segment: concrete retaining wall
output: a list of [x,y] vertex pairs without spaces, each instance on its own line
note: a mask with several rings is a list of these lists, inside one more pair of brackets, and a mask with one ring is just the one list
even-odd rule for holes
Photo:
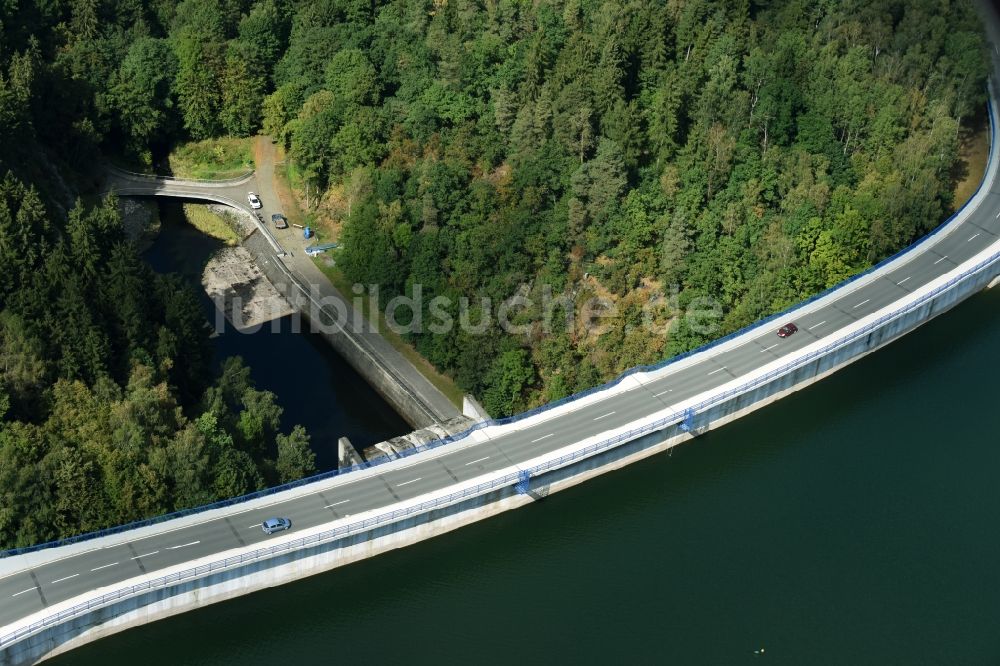
[[0,664],[5,666],[32,663],[118,631],[199,607],[323,572],[396,548],[403,547],[519,506],[670,448],[708,430],[720,426],[805,387],[886,344],[950,308],[993,282],[1000,272],[999,259],[916,308],[798,368],[718,404],[695,416],[692,431],[683,430],[681,424],[674,424],[532,478],[527,492],[522,494],[509,485],[351,536],[282,554],[140,594],[91,611],[26,638],[0,654]]
[[[253,256],[257,265],[281,294],[291,303],[316,333],[324,337],[339,354],[414,428],[422,428],[438,422],[434,412],[373,357],[372,353],[354,336],[333,325],[333,322],[323,310],[318,313],[322,319],[310,320],[312,312],[308,299],[296,285],[288,271],[278,264],[266,241],[257,234],[253,234],[244,240],[243,245]],[[355,319],[348,327],[361,328],[367,324],[364,320]],[[352,308],[351,313],[357,318],[364,317]]]

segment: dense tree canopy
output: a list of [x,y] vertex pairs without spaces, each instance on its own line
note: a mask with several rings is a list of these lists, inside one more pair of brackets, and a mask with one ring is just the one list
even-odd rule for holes
[[[595,295],[613,302],[616,308],[600,331],[576,325],[507,336],[492,325],[483,335],[423,333],[410,335],[417,348],[500,415],[592,385],[638,363],[652,362],[753,322],[868,266],[936,226],[949,210],[960,128],[984,107],[986,62],[980,25],[967,1],[898,0],[833,2],[685,0],[628,4],[587,0],[413,2],[398,0],[371,6],[332,1],[294,5],[288,46],[272,73],[276,88],[264,101],[266,129],[285,142],[309,181],[331,192],[326,201],[345,221],[340,265],[351,280],[379,286],[384,299],[422,285],[425,303],[437,295],[503,301],[527,287],[535,302],[546,285],[580,303]],[[716,326],[695,325],[678,313],[709,298],[718,305]],[[635,325],[651,308],[667,327]]]
[[[982,31],[968,0],[854,0],[804,3],[797,0],[664,0],[642,3],[590,0],[491,1],[461,0],[199,0],[136,2],[69,0],[16,3],[4,19],[0,58],[0,137],[32,135],[59,143],[61,156],[80,165],[98,144],[148,160],[152,145],[184,136],[245,135],[264,129],[285,144],[310,190],[328,193],[308,200],[345,219],[341,266],[351,280],[378,285],[385,300],[421,284],[424,296],[504,301],[526,287],[535,298],[547,286],[579,303],[598,295],[616,306],[599,332],[574,322],[558,331],[506,334],[490,324],[483,334],[418,332],[410,338],[422,353],[501,414],[591,385],[637,363],[654,361],[750,323],[861,270],[929,230],[949,210],[960,128],[981,113],[987,67]],[[695,325],[677,313],[712,298],[722,316],[715,327]],[[662,299],[656,332],[634,324]]]
[[[254,131],[262,110],[263,82],[237,53],[236,39],[223,49],[211,42],[239,26],[244,7],[193,3],[178,6],[84,1],[6,3],[0,11],[0,270],[0,549],[28,545],[238,495],[316,471],[307,433],[298,426],[289,434],[278,432],[282,411],[273,393],[256,389],[240,359],[227,359],[216,378],[204,312],[192,287],[178,277],[154,273],[125,238],[115,198],[84,203],[76,194],[89,196],[100,146],[148,160],[154,142],[175,140],[181,132]],[[253,57],[264,64],[274,61],[276,47],[265,42]],[[217,77],[224,85],[207,95],[196,77]],[[219,72],[201,67],[203,58],[219,53]],[[248,17],[247,31],[259,30]]]
[[[353,281],[378,285],[383,299],[421,289],[424,303],[462,325],[408,334],[417,349],[499,416],[594,385],[633,365],[655,361],[746,325],[863,269],[929,230],[949,211],[961,129],[982,115],[987,60],[981,29],[967,0],[664,0],[627,3],[610,0],[364,0],[24,0],[0,6],[0,350],[0,546],[19,545],[186,506],[298,476],[315,468],[305,431],[277,432],[281,410],[272,394],[255,389],[245,367],[231,360],[214,380],[202,317],[191,292],[174,278],[152,274],[123,239],[114,201],[82,204],[101,150],[145,161],[171,141],[266,131],[282,142],[312,191],[326,192],[306,203],[344,220],[339,266]],[[500,330],[496,307],[515,295],[533,304],[505,310],[514,332]],[[544,328],[543,295],[555,295],[560,314]],[[605,310],[583,307],[596,295]]]
[[10,176],[0,183],[0,261],[5,268],[0,286],[0,513],[0,546],[22,545],[132,520],[248,492],[316,470],[307,433],[297,427],[289,437],[278,432],[282,410],[271,393],[254,388],[249,371],[238,358],[227,359],[220,377],[213,384],[210,369],[211,354],[203,312],[192,289],[177,277],[154,274],[124,239],[114,198],[89,211],[79,204],[71,210],[64,225],[52,223],[39,194]]

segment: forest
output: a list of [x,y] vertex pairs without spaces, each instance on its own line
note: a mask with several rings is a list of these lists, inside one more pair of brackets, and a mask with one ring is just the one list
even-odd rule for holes
[[124,238],[114,198],[89,209],[78,203],[63,221],[49,214],[38,193],[9,175],[0,185],[0,254],[3,270],[0,293],[0,548],[17,547],[128,522],[239,495],[316,471],[307,433],[299,426],[287,434],[279,432],[282,411],[273,393],[257,390],[239,357],[226,359],[218,377],[213,377],[206,316],[191,286],[176,276],[154,274]]
[[[13,3],[3,3],[0,45],[0,291],[0,549],[26,546],[236,496],[312,473],[317,468],[305,429],[279,432],[282,409],[273,393],[256,389],[249,370],[238,357],[226,359],[219,369],[213,359],[205,313],[193,288],[178,277],[153,273],[126,239],[116,200],[93,197],[95,168],[104,157],[138,150],[135,137],[122,135],[118,111],[105,105],[123,83],[108,70],[128,66],[128,56],[119,62],[118,49],[132,45],[139,54],[151,43],[137,3]],[[183,130],[163,125],[159,139],[165,141]]]
[[[339,268],[350,281],[378,286],[383,303],[420,285],[426,303],[435,296],[496,302],[550,290],[579,305],[596,296],[615,305],[598,328],[575,316],[546,331],[531,310],[518,313],[526,331],[416,332],[407,337],[422,354],[499,417],[594,386],[637,364],[656,362],[753,322],[870,266],[938,225],[951,209],[962,133],[983,122],[988,59],[979,22],[968,0],[663,0],[647,2],[572,0],[9,0],[0,5],[0,479],[0,547],[22,545],[168,511],[300,476],[314,469],[305,431],[276,432],[281,409],[274,395],[254,388],[247,369],[234,359],[215,374],[196,295],[174,278],[153,274],[123,237],[115,201],[94,198],[94,164],[110,156],[148,165],[178,141],[267,133],[287,149],[311,212],[341,225]],[[704,301],[717,304],[713,326],[692,326],[682,312]]]
[[[981,26],[969,3],[958,0],[873,1],[725,0],[483,2],[441,0],[377,4],[340,2],[294,4],[287,44],[270,75],[275,89],[263,100],[263,129],[286,144],[307,181],[324,194],[315,206],[344,221],[339,265],[351,281],[378,286],[383,300],[421,288],[424,302],[445,295],[454,321],[459,300],[500,302],[519,293],[538,303],[545,288],[574,302],[579,316],[546,329],[535,309],[518,313],[528,332],[506,333],[493,322],[484,334],[417,332],[408,338],[425,357],[480,399],[491,415],[506,415],[599,384],[632,367],[658,361],[755,322],[850,276],[900,249],[940,223],[950,213],[961,132],[984,118],[987,63]],[[595,297],[613,305],[597,327],[579,310]],[[717,318],[697,326],[684,313],[710,304]]]

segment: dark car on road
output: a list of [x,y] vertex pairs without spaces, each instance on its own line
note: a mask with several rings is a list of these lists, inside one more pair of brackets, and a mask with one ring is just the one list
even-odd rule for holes
[[264,521],[261,525],[264,532],[269,535],[281,531],[289,529],[291,526],[291,522],[288,518],[278,517],[273,517]]
[[288,228],[288,222],[285,216],[281,214],[272,214],[271,219],[277,229],[284,229]]
[[777,333],[778,337],[783,338],[789,337],[793,334],[798,331],[797,326],[793,323],[787,323],[778,329]]

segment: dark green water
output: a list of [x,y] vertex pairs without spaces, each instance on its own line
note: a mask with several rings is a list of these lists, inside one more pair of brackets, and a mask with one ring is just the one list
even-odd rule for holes
[[[257,388],[275,392],[283,409],[282,426],[287,433],[296,424],[303,424],[310,433],[312,447],[317,455],[317,464],[323,471],[337,466],[337,440],[345,435],[360,449],[411,430],[403,419],[318,335],[307,332],[308,324],[303,320],[300,333],[294,333],[290,316],[277,322],[275,329],[269,323],[253,334],[239,332],[226,322],[224,329],[212,340],[217,364],[227,357],[240,355],[250,367]],[[200,295],[206,318],[213,326],[217,319],[216,308],[200,286],[201,275],[210,256],[223,247],[222,243],[201,233],[185,221],[180,203],[161,202],[162,228],[154,244],[144,254],[145,259],[156,271],[179,273],[189,280]]]
[[51,663],[104,666],[330,664],[530,663],[813,664],[994,664],[1000,662],[1000,393],[1000,291],[978,296],[932,324],[820,383],[677,450],[604,476],[530,506],[417,545],[322,575],[135,629],[87,646]]

